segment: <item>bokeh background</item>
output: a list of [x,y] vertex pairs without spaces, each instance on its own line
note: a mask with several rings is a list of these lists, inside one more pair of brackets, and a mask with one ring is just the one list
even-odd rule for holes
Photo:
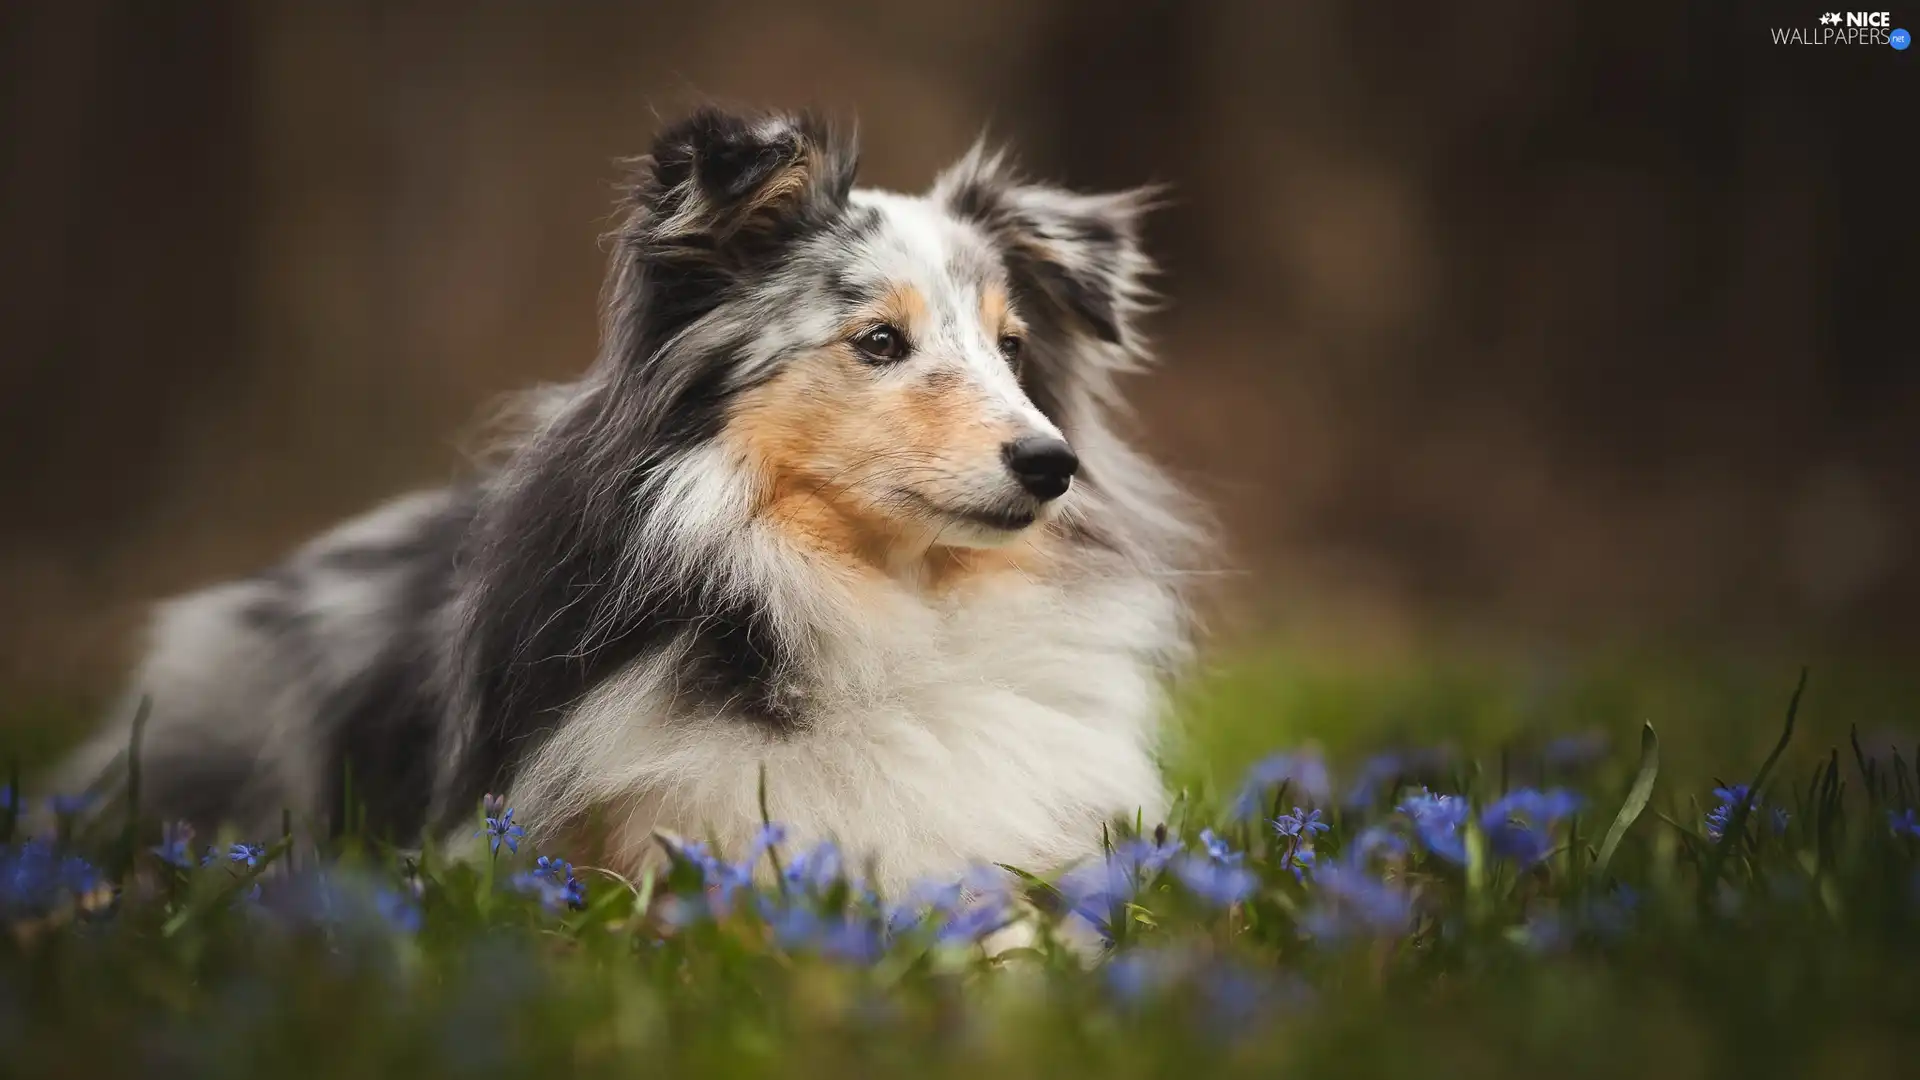
[[637,3],[110,3],[67,0],[0,6],[0,694],[15,700],[97,700],[126,661],[144,602],[257,566],[317,529],[397,491],[456,475],[477,421],[505,391],[576,372],[590,359],[615,158],[644,149],[656,124],[699,101],[818,108],[860,121],[867,184],[918,190],[984,128],[1013,145],[1034,173],[1088,189],[1167,182],[1176,196],[1149,233],[1169,302],[1151,326],[1165,362],[1135,388],[1142,438],[1220,509],[1231,569],[1211,593],[1216,646],[1348,656],[1351,672],[1457,650],[1556,658],[1676,650],[1756,657],[1783,696],[1798,663],[1834,657],[1898,672],[1920,644],[1920,391],[1911,134],[1920,58],[1883,49],[1774,47],[1764,27],[1812,25],[1816,9],[1617,0],[1325,3],[1032,0]]

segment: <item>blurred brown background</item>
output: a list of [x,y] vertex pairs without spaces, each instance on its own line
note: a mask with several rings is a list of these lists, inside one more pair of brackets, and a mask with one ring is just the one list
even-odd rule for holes
[[0,7],[0,237],[0,686],[80,687],[121,662],[140,601],[254,567],[312,531],[387,494],[454,474],[462,435],[503,391],[578,371],[590,357],[613,158],[642,150],[658,120],[700,100],[820,108],[861,121],[868,184],[920,189],[984,127],[1015,144],[1032,171],[1090,189],[1169,181],[1178,197],[1150,237],[1166,266],[1162,373],[1136,387],[1146,439],[1220,505],[1235,560],[1226,631],[1385,641],[1438,633],[1569,642],[1696,639],[1798,649],[1811,641],[1890,651],[1913,644],[1920,589],[1920,377],[1911,325],[1917,304],[1911,138],[1920,56],[1884,49],[1774,48],[1764,27],[1812,24],[1815,8],[1498,0],[1463,5],[1055,0],[636,3],[43,3]]

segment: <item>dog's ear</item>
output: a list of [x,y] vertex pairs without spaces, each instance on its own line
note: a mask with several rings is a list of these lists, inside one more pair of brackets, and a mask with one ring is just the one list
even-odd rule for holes
[[1025,181],[1011,168],[1005,155],[980,143],[936,181],[933,196],[956,215],[974,222],[990,234],[1003,252],[1016,288],[1058,317],[1064,328],[1131,351],[1136,344],[1133,323],[1152,298],[1147,282],[1154,269],[1140,245],[1140,220],[1152,207],[1158,192],[1150,188],[1100,195],[1081,194]]
[[694,262],[724,270],[742,268],[808,227],[830,220],[844,209],[858,162],[851,140],[839,138],[824,122],[810,115],[743,115],[705,108],[659,132],[649,154],[635,163],[629,195],[631,215],[622,235],[648,263]]

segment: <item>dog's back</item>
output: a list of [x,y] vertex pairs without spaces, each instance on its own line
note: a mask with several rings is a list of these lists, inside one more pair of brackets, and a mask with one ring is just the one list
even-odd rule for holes
[[55,782],[64,790],[77,790],[110,773],[132,742],[130,725],[143,699],[149,708],[139,747],[142,811],[207,829],[226,821],[255,836],[277,832],[284,810],[304,822],[341,819],[347,797],[381,830],[410,835],[422,826],[431,788],[432,741],[444,709],[441,681],[443,626],[457,547],[474,511],[470,492],[447,489],[401,498],[325,534],[261,574],[196,591],[159,606],[148,649],[112,722],[70,761]]

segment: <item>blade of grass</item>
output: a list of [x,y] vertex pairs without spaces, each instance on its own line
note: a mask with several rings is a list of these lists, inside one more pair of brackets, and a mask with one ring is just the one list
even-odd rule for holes
[[[772,825],[767,792],[767,778],[765,762],[759,764],[757,788],[758,806],[763,827],[770,829]],[[776,883],[782,895],[786,894],[787,889],[783,867],[775,844],[767,844],[767,856],[773,869]]]
[[1803,667],[1789,705],[1781,737],[1762,765],[1753,782],[1730,814],[1720,840],[1711,850],[1702,871],[1700,901],[1704,905],[1709,903],[1726,859],[1745,835],[1747,822],[1754,802],[1791,739],[1796,723],[1798,710],[1807,682],[1807,670]]
[[1609,829],[1592,869],[1592,878],[1598,880],[1604,876],[1619,845],[1626,833],[1644,811],[1650,800],[1659,770],[1659,743],[1653,727],[1650,722],[1642,724],[1640,760],[1636,776],[1625,801]]

